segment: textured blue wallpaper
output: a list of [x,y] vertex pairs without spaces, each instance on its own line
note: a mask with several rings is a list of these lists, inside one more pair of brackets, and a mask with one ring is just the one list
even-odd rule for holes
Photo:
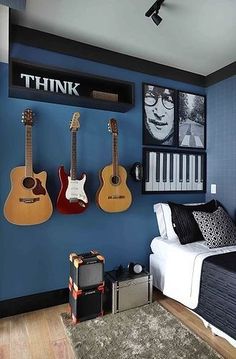
[[[204,194],[141,195],[141,184],[133,181],[129,178],[128,183],[133,195],[133,204],[127,212],[116,214],[107,214],[98,209],[95,203],[95,194],[99,184],[98,171],[111,162],[111,137],[107,130],[107,122],[112,117],[117,118],[119,129],[119,160],[128,170],[133,163],[142,160],[142,82],[148,82],[187,91],[205,94],[205,89],[183,83],[177,82],[79,59],[18,45],[14,48],[12,55],[34,62],[77,70],[84,72],[135,82],[135,107],[127,113],[119,113],[25,100],[8,98],[8,66],[0,63],[0,116],[1,150],[0,203],[1,207],[0,226],[0,300],[62,288],[68,286],[68,256],[71,251],[84,252],[94,248],[102,252],[106,259],[105,269],[109,270],[120,264],[126,265],[132,260],[141,262],[147,266],[151,240],[158,232],[153,207],[154,203],[170,200],[178,202],[197,202],[205,200]],[[6,221],[2,212],[3,205],[10,188],[9,173],[12,168],[24,164],[24,127],[21,122],[21,113],[27,107],[32,108],[36,115],[36,121],[33,130],[33,160],[35,173],[46,169],[48,176],[48,190],[54,205],[59,191],[58,166],[63,165],[69,170],[70,164],[70,134],[68,128],[72,113],[78,110],[81,114],[81,127],[78,133],[78,172],[85,171],[88,176],[87,192],[90,200],[90,206],[82,215],[62,215],[55,210],[50,220],[40,225],[32,226],[15,226]]]
[[[208,173],[207,200],[215,196],[224,205],[234,219],[236,216],[236,162],[236,76],[235,76],[209,87],[207,90],[207,114],[208,128],[207,132],[208,148],[207,152],[208,154]],[[212,195],[210,192],[210,184],[213,183],[217,185],[217,191],[216,195]]]

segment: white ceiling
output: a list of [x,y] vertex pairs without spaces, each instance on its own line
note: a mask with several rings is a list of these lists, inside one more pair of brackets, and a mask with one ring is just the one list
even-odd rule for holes
[[145,17],[145,13],[156,0],[31,0],[27,0],[25,11],[14,11],[16,22],[21,25],[34,28],[51,33],[140,58],[200,74],[207,75],[235,61],[236,57],[236,0],[166,0],[161,7],[159,14],[163,19],[162,23],[157,27],[150,18]]

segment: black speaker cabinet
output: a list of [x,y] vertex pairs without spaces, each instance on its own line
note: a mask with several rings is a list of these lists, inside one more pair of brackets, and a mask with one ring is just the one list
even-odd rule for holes
[[73,286],[75,291],[89,289],[97,287],[104,284],[104,264],[105,260],[103,256],[94,250],[87,253],[79,254],[71,253],[69,258],[70,260],[70,270],[69,285]]
[[75,291],[73,286],[70,291],[69,300],[71,315],[73,322],[75,323],[79,322],[98,317],[103,315],[103,303],[104,285],[102,285],[97,288],[83,291],[81,290]]

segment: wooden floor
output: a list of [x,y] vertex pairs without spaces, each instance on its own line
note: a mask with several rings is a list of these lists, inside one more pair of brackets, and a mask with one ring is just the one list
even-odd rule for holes
[[[60,313],[68,311],[68,305],[62,305],[37,311],[6,318],[0,319],[0,359],[70,359],[74,358],[72,350],[66,337],[60,317]],[[205,328],[201,320],[183,306],[175,301],[165,297],[159,291],[154,291],[154,300],[157,300],[160,304],[177,317],[189,328],[206,341],[226,359],[236,359],[236,348],[234,348],[223,339],[212,335],[210,330]]]

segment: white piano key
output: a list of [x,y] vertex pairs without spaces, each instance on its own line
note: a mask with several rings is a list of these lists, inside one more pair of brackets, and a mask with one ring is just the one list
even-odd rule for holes
[[190,155],[188,154],[186,154],[186,170],[185,168],[186,174],[186,190],[190,190]]
[[164,188],[163,173],[163,153],[160,153],[160,178],[159,187],[159,191],[164,191],[164,190],[165,186]]
[[[172,191],[176,191],[176,155],[177,155],[176,153],[172,153],[172,166],[173,176],[173,180],[174,181],[170,182],[170,190]],[[171,161],[170,162],[171,164]]]
[[202,189],[203,191],[204,185],[204,179],[205,175],[204,170],[205,172],[205,165],[204,158],[205,157],[201,156],[201,177]]
[[155,159],[154,157],[155,153],[153,152],[148,152],[148,162],[146,157],[146,162],[148,166],[148,172],[149,176],[148,181],[145,182],[145,190],[148,191],[152,191],[153,189],[153,173],[155,165],[154,160]]
[[183,158],[183,180],[181,185],[181,189],[183,190],[187,190],[187,186],[186,173],[186,156],[184,153]]
[[175,190],[177,191],[181,190],[181,183],[183,182],[180,182],[179,169],[179,154],[175,153],[174,155],[175,161],[175,183],[174,181],[175,185]]
[[201,169],[203,157],[200,155],[198,155],[198,184],[197,188],[198,187],[197,189],[199,190],[203,190],[203,182],[201,180]]
[[166,156],[166,182],[164,182],[164,187],[165,191],[169,191],[171,189],[170,178],[170,153],[167,153]]
[[189,186],[189,190],[196,190],[195,183],[195,155],[190,155],[190,171],[189,169],[190,177]]
[[156,153],[153,153],[154,157],[154,162],[153,177],[153,191],[159,191],[159,182],[157,180],[157,172],[161,171],[160,170],[160,168],[157,168],[157,159],[158,153],[154,152]]
[[186,190],[191,190],[191,157],[190,155],[186,155],[186,169],[185,167],[186,175]]
[[191,157],[188,153],[188,155],[186,155],[186,170],[185,168],[186,174],[186,190],[191,190]]
[[194,163],[195,171],[195,176],[194,180],[195,184],[194,187],[197,191],[198,189],[198,184],[199,180],[198,173],[198,155],[195,155]]
[[200,180],[198,170],[198,165],[199,159],[198,155],[193,156],[195,157],[194,162],[194,188],[197,192],[199,190],[198,185]]

